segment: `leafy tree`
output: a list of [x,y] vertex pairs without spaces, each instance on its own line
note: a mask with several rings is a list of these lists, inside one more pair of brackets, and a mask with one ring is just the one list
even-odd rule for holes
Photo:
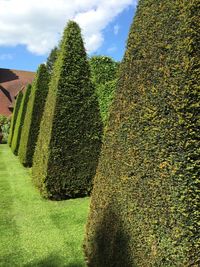
[[116,76],[119,66],[119,62],[114,61],[113,59],[107,56],[94,56],[89,59],[89,61],[91,70],[92,80],[94,83],[95,84],[104,84],[116,78]]
[[199,116],[200,92],[199,87],[200,67],[200,35],[199,20],[200,14],[199,1],[141,0],[129,34],[127,49],[122,65],[118,89],[111,110],[103,148],[95,179],[85,241],[85,250],[88,266],[92,267],[131,266],[200,266],[200,201],[199,194],[200,186],[199,179],[200,161]]
[[26,114],[27,106],[29,98],[31,91],[31,86],[30,83],[27,87],[20,105],[19,111],[17,117],[15,126],[12,141],[11,148],[14,154],[17,155],[18,155],[19,144],[20,144],[22,128],[24,123],[24,119]]
[[50,84],[49,91],[41,124],[40,131],[34,156],[32,172],[34,181],[36,185],[40,190],[43,196],[53,199],[62,199],[87,195],[91,191],[93,178],[95,173],[101,146],[101,123],[97,100],[92,86],[88,62],[79,26],[74,22],[70,21],[65,29],[58,56]]
[[19,148],[19,158],[21,163],[25,166],[31,167],[37,139],[39,132],[40,124],[48,92],[49,74],[46,65],[41,64],[38,69],[36,77],[33,83],[30,97],[24,122],[24,125],[22,129],[21,140]]
[[18,95],[15,103],[14,110],[12,115],[10,128],[9,132],[8,141],[9,146],[11,146],[14,130],[16,122],[17,117],[21,103],[23,96],[22,92],[20,91]]
[[98,97],[101,115],[104,124],[105,127],[106,125],[109,114],[109,109],[114,97],[115,92],[117,84],[117,77],[119,66],[119,62],[114,61],[112,58],[105,56],[92,56],[89,61],[91,70],[92,81],[95,87],[96,92]]

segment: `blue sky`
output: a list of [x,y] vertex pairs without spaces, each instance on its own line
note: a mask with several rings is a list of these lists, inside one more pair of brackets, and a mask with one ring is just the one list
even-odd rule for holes
[[[63,13],[62,22],[49,25],[53,18],[57,23],[57,19],[56,15],[49,15],[41,19],[36,19],[33,15],[36,6],[28,6],[24,13],[17,12],[4,17],[1,22],[1,10],[0,13],[0,25],[6,23],[8,30],[4,29],[2,40],[0,36],[0,68],[20,69],[23,70],[36,71],[39,64],[45,62],[51,48],[58,43],[64,27],[63,25],[67,23]],[[103,10],[102,5],[104,5],[104,0],[96,0],[96,6],[89,8],[86,5],[82,7],[75,7],[74,12],[79,8],[79,13],[68,14],[69,20],[72,17],[78,22],[83,30],[84,39],[86,43],[86,47],[90,55],[107,55],[112,57],[116,60],[121,60],[123,56],[130,27],[136,10],[135,0],[120,0],[125,3],[120,7],[116,0],[115,6],[110,7],[105,5]],[[12,30],[14,30],[15,19],[21,25],[22,31],[19,31],[17,27],[14,36]],[[14,3],[11,5],[18,4],[26,0],[7,0]],[[56,0],[66,4],[67,0]],[[37,38],[33,39],[34,33],[37,33]],[[111,7],[113,11],[113,16],[110,15]],[[8,9],[8,5],[6,6],[7,2],[3,7]],[[59,9],[57,16],[61,17]],[[96,20],[92,26],[90,22]],[[91,0],[85,0],[85,4],[89,1]],[[101,8],[99,5],[101,1],[102,3]],[[41,10],[36,9],[38,13]],[[51,9],[48,13],[51,14]]]

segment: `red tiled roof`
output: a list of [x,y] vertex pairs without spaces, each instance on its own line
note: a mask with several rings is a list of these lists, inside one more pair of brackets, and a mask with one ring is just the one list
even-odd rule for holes
[[20,90],[24,90],[27,84],[32,83],[35,75],[35,73],[33,72],[24,71],[7,69],[1,69],[0,67],[0,114],[7,116],[10,116],[12,113],[12,108],[15,100],[15,96],[17,95]]

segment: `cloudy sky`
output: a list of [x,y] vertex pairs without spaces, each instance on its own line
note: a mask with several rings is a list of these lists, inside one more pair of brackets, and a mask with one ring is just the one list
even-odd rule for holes
[[9,68],[29,70],[35,71],[40,63],[45,62],[49,52],[57,44],[61,37],[64,27],[69,19],[74,20],[79,23],[82,30],[86,48],[89,55],[100,54],[108,55],[118,60],[122,58],[129,28],[133,18],[138,0],[0,0],[0,67],[5,68]]

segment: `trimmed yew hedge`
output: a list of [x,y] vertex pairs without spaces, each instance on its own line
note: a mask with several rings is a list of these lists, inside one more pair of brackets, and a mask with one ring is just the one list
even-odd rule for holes
[[43,64],[41,64],[38,69],[35,79],[32,86],[31,94],[29,100],[28,105],[21,136],[21,140],[19,148],[19,157],[20,161],[23,165],[27,167],[31,167],[36,144],[39,132],[40,123],[41,121],[48,92],[49,76],[49,72],[48,74],[47,67]]
[[11,120],[11,124],[9,132],[8,141],[9,146],[11,146],[13,135],[14,131],[17,118],[17,117],[21,103],[23,96],[22,92],[20,91],[17,97],[15,104],[14,109]]
[[200,127],[200,92],[199,88],[200,70],[200,29],[199,25],[200,9],[200,1],[142,0],[139,4],[135,18],[129,34],[127,49],[122,66],[119,84],[112,108],[101,156],[94,183],[84,248],[89,267],[154,266],[168,267],[173,266],[200,266],[200,182],[199,178],[200,164],[200,141],[199,137]]
[[93,178],[95,174],[101,145],[101,139],[102,125],[97,100],[91,82],[89,67],[80,29],[77,23],[70,21],[65,29],[63,38],[50,83],[49,91],[41,124],[36,148],[34,156],[32,172],[34,182],[41,192],[43,196],[52,199],[63,199],[77,197],[87,195],[91,192]]
[[12,151],[15,155],[18,155],[19,144],[20,144],[22,128],[24,123],[24,119],[26,114],[27,106],[29,98],[31,91],[31,85],[29,84],[26,89],[25,94],[24,92],[23,98],[21,102],[17,117],[14,131],[12,141],[11,147]]

